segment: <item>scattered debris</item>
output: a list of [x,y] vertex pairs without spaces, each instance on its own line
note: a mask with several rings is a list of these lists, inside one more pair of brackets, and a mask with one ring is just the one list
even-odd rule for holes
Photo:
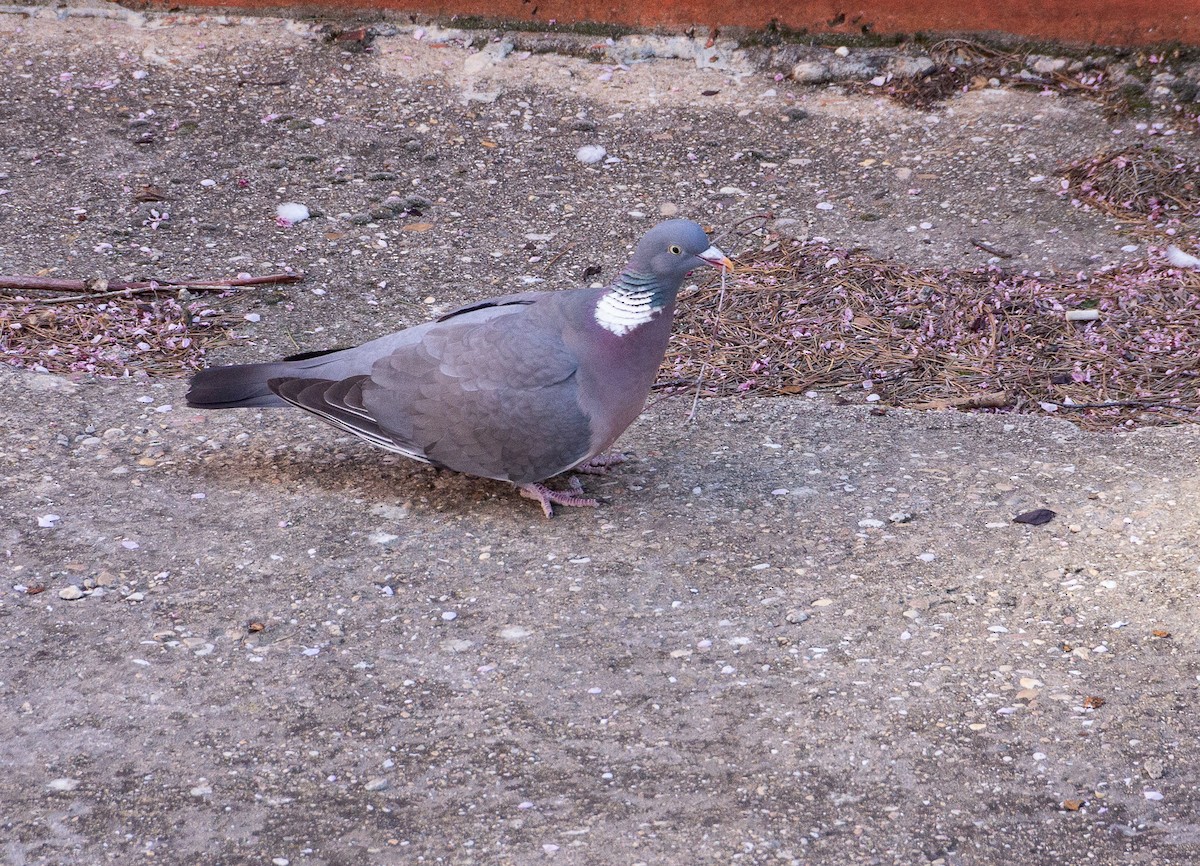
[[1073,281],[993,266],[971,269],[916,269],[819,242],[787,241],[768,233],[761,248],[741,256],[723,301],[718,275],[680,298],[676,331],[656,388],[692,393],[702,377],[702,397],[743,393],[772,396],[843,387],[861,395],[866,380],[882,405],[921,409],[953,408],[1036,413],[1052,411],[1089,429],[1200,421],[1200,271],[1175,267],[1153,246],[1146,260],[1100,269],[1089,278]]
[[157,280],[111,283],[103,279],[75,280],[19,276],[0,276],[0,357],[9,364],[42,372],[122,377],[132,375],[180,376],[201,367],[204,347],[229,333],[221,326],[232,319],[194,298],[193,292],[228,293],[237,288],[296,283],[302,278],[295,274],[275,274],[259,277],[244,276],[223,280],[185,281]]
[[1133,146],[1112,150],[1107,150],[1072,163],[1065,169],[1062,193],[1074,196],[1073,203],[1089,205],[1110,214],[1125,218],[1133,216],[1155,223],[1167,218],[1185,219],[1200,213],[1200,164],[1194,164],[1160,147]]

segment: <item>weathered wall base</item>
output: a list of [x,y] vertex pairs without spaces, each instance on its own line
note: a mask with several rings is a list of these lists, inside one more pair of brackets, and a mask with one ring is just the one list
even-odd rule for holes
[[[1002,3],[985,0],[877,0],[848,4],[827,0],[759,0],[745,3],[726,0],[299,0],[221,0],[217,3],[198,3],[190,5],[218,5],[241,9],[313,11],[337,15],[375,10],[502,20],[529,25],[596,23],[632,27],[766,28],[773,25],[793,32],[883,36],[922,33],[1005,33],[1027,38],[1109,45],[1144,45],[1160,43],[1200,44],[1200,0],[1008,0]],[[177,7],[177,3],[150,2],[153,7]]]

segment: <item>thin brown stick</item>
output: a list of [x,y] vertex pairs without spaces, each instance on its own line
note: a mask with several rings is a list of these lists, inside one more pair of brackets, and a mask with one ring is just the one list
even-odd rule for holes
[[542,270],[547,270],[560,260],[564,256],[576,245],[576,242],[572,241],[565,246],[562,250],[545,263]]
[[[103,290],[84,297],[93,297],[113,292],[178,289],[185,289],[197,291],[223,291],[229,288],[296,283],[302,279],[302,275],[279,273],[255,277],[192,281],[155,280],[106,283],[107,293]],[[47,278],[34,276],[0,276],[0,290],[68,292],[87,292],[92,285],[99,285],[101,281]]]
[[1008,259],[1013,258],[1014,254],[1000,249],[990,243],[974,238],[968,238],[968,241],[979,249],[1001,258]]

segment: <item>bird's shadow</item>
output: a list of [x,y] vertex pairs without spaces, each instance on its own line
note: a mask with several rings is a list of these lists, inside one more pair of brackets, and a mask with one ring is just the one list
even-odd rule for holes
[[[437,511],[452,510],[475,511],[490,502],[521,503],[536,510],[536,504],[520,500],[518,491],[511,483],[473,476],[418,462],[355,443],[338,444],[331,448],[312,447],[259,449],[226,447],[190,462],[185,471],[207,480],[211,485],[249,493],[282,489],[293,495],[315,494],[361,499],[373,502],[400,502]],[[581,477],[589,495],[604,499],[625,485],[620,465],[607,475]],[[566,487],[566,476],[546,482],[552,487]]]

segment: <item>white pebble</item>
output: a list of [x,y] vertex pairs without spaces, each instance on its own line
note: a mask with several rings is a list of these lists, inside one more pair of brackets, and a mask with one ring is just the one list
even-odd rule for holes
[[289,226],[303,221],[310,217],[310,212],[308,207],[304,204],[292,202],[289,202],[278,205],[276,211],[278,219]]
[[457,613],[453,611],[443,611],[441,614],[441,619],[445,621],[451,621],[457,618]]
[[824,211],[832,210],[834,206],[832,203],[826,202],[820,202],[816,204],[816,208],[820,210],[826,210]]
[[216,181],[212,179],[204,179],[200,182],[203,187],[211,188],[216,186]]
[[1155,801],[1161,801],[1163,798],[1163,794],[1157,791],[1149,790],[1144,790],[1143,794],[1146,800]]
[[857,521],[860,528],[880,528],[884,526],[884,521],[872,518],[868,518]]
[[53,527],[55,523],[61,519],[59,515],[53,514],[46,514],[38,518],[38,526],[41,528],[48,528]]
[[919,555],[918,557],[920,560],[928,563],[934,561],[938,556],[934,553],[930,552],[926,552]]
[[842,57],[847,57],[850,53],[850,49],[846,46],[840,46],[833,51],[837,56]]
[[576,159],[582,163],[587,164],[592,164],[600,162],[608,154],[604,147],[597,145],[586,145],[579,148],[576,153]]
[[52,791],[67,792],[75,790],[81,782],[77,779],[64,777],[55,779],[48,783],[47,787]]
[[1166,250],[1166,256],[1169,263],[1175,267],[1200,268],[1200,259],[1183,251],[1175,245],[1169,245]]

